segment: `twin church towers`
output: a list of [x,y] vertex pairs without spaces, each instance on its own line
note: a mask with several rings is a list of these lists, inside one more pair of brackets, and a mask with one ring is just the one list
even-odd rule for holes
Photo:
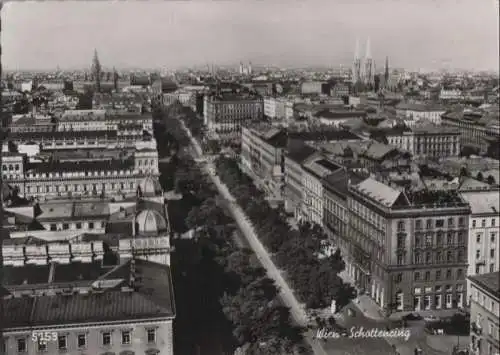
[[[370,86],[374,85],[375,81],[375,69],[376,71],[375,63],[372,57],[371,52],[371,47],[370,38],[368,38],[366,44],[366,50],[364,58],[361,57],[360,52],[359,39],[356,40],[356,46],[352,70],[352,81],[355,85],[355,83],[362,83]],[[388,57],[386,57],[385,70],[383,78],[385,84],[389,79],[389,68]]]

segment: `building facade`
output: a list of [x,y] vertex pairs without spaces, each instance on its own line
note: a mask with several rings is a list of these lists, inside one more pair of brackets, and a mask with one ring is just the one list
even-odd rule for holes
[[499,282],[500,276],[498,271],[481,275],[470,276],[471,292],[472,296],[470,309],[471,325],[471,339],[470,350],[472,355],[497,355],[500,351],[500,325],[499,321],[500,317],[500,291]]
[[468,204],[455,192],[403,192],[371,178],[369,178],[358,184],[349,186],[350,195],[348,200],[350,253],[346,259],[347,270],[358,286],[366,290],[385,312],[431,310],[448,309],[462,307],[466,304],[466,284],[468,223],[470,211]]
[[[500,211],[500,199],[498,191],[478,191],[462,192],[462,196],[469,204],[471,208],[471,214],[469,222],[468,259],[469,265],[467,271],[467,276],[472,276],[499,271],[500,267],[499,245]],[[470,279],[468,282],[468,300],[470,300],[471,295]]]
[[206,95],[204,99],[204,122],[207,128],[209,135],[224,140],[241,139],[241,127],[254,121],[260,121],[263,117],[263,100],[260,98],[232,96],[227,95],[215,97]]
[[281,130],[264,126],[242,127],[241,152],[240,156],[243,169],[258,180],[262,184],[274,195],[282,198],[284,185],[284,156],[283,152],[287,143],[287,133]]

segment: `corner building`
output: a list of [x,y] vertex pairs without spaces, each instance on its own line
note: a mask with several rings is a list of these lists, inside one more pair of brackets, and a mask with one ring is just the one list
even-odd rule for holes
[[450,309],[465,306],[467,258],[468,221],[471,207],[455,192],[401,191],[368,177],[359,184],[349,186],[348,208],[349,214],[349,225],[347,234],[350,245],[350,251],[346,258],[347,270],[358,286],[366,291],[388,315],[393,312]]

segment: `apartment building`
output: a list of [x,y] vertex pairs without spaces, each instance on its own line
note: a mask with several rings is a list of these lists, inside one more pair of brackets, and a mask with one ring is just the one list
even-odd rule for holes
[[12,121],[9,126],[10,132],[50,132],[55,130],[56,124],[54,120],[49,116],[45,116],[33,114],[28,114],[26,115],[15,115],[12,117]]
[[457,89],[448,89],[442,88],[439,93],[439,99],[445,101],[456,101],[460,100],[464,98],[464,95],[462,91]]
[[300,89],[302,94],[322,94],[324,88],[326,84],[325,82],[317,81],[308,81],[301,83]]
[[226,94],[217,96],[205,96],[204,101],[204,122],[208,131],[208,135],[216,137],[222,140],[239,140],[241,137],[241,127],[252,122],[260,121],[263,117],[263,101],[261,98],[249,96],[239,96]]
[[264,116],[273,119],[282,120],[286,118],[286,109],[288,100],[284,98],[274,97],[270,96],[266,96],[263,100],[264,108]]
[[418,123],[429,123],[437,125],[441,124],[441,115],[447,111],[443,107],[439,106],[431,105],[427,104],[405,103],[401,103],[396,106],[396,115],[405,121],[408,126],[412,126]]
[[241,151],[240,155],[242,168],[252,176],[270,193],[277,197],[282,198],[284,185],[284,150],[287,144],[287,135],[285,131],[268,126],[268,125],[257,124],[242,128]]
[[4,267],[4,281],[2,288],[4,318],[3,316],[1,353],[9,355],[46,353],[51,354],[63,352],[67,354],[119,354],[123,355],[142,354],[173,354],[173,321],[175,317],[175,307],[170,266],[147,261],[132,259],[118,266],[106,267],[99,263],[85,264],[80,263],[41,265],[30,265],[19,267]]
[[145,131],[153,134],[153,124],[151,114],[142,114],[139,112],[126,112],[114,110],[69,110],[64,112],[57,122],[57,131],[75,131],[79,132],[84,131],[117,131],[119,135],[141,135]]
[[303,185],[303,179],[302,175],[303,173],[302,164],[309,156],[313,155],[317,150],[307,145],[300,145],[299,147],[295,148],[290,147],[285,153],[285,163],[284,161],[285,169],[285,210],[289,213],[293,214],[294,218],[298,220],[302,219]]
[[[462,192],[462,196],[469,204],[471,208],[471,214],[469,222],[468,259],[469,265],[467,271],[467,276],[472,276],[499,271],[500,267],[499,245],[500,235],[500,199],[498,191],[493,191],[489,190]],[[469,280],[468,291],[468,300],[470,300],[471,290]]]
[[497,272],[471,276],[469,278],[471,286],[471,292],[472,296],[470,309],[471,321],[471,337],[470,350],[472,355],[497,355],[500,351],[500,292],[500,284],[499,286],[500,275],[498,271]]
[[479,110],[473,111],[467,110],[469,111],[459,111],[447,112],[442,115],[442,123],[447,126],[455,128],[460,132],[460,136],[461,146],[468,146],[476,148],[482,153],[486,153],[491,145],[498,145],[500,141],[500,127],[498,111],[485,111]]
[[141,149],[127,152],[123,151],[112,157],[100,157],[84,159],[80,161],[73,161],[64,158],[63,152],[51,158],[28,161],[24,154],[17,154],[7,153],[2,162],[3,181],[13,187],[17,188],[19,195],[28,199],[32,198],[40,200],[59,198],[111,196],[134,196],[139,193],[161,190],[157,179],[159,175],[158,160],[158,152],[154,149]]
[[356,111],[325,109],[315,113],[312,118],[312,121],[318,124],[330,126],[338,128],[343,124],[358,119],[363,119],[367,117],[367,113],[364,111]]
[[348,237],[350,244],[350,251],[346,259],[347,271],[358,286],[366,290],[380,307],[387,313],[398,311],[436,310],[463,307],[466,303],[467,242],[470,207],[456,191],[402,191],[369,177],[359,184],[349,186],[349,196],[348,200],[349,220]]

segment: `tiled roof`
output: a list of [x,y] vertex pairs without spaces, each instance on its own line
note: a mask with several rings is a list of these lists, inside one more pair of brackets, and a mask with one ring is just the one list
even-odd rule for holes
[[316,149],[313,148],[309,146],[305,145],[300,149],[287,152],[286,156],[295,162],[300,164],[310,156],[316,152]]
[[487,291],[495,296],[498,300],[500,297],[500,272],[498,271],[496,272],[471,276],[468,277],[472,282],[480,286]]
[[366,157],[368,157],[374,159],[382,159],[388,154],[391,152],[394,152],[398,150],[392,146],[377,142],[372,142],[369,146],[367,150],[362,154]]
[[487,192],[466,192],[462,193],[462,197],[468,202],[471,208],[471,214],[500,214],[500,196],[497,191],[489,191]]
[[368,178],[357,185],[357,190],[366,195],[376,200],[386,206],[390,207],[394,204],[401,194],[401,192],[376,180],[372,178]]
[[323,131],[316,131],[294,132],[289,132],[289,138],[295,139],[299,139],[305,141],[330,141],[353,140],[361,140],[358,136],[351,132],[346,130],[327,130]]
[[136,260],[136,282],[133,290],[125,291],[116,289],[106,290],[102,292],[91,292],[87,294],[74,294],[68,295],[60,294],[49,296],[10,298],[3,300],[5,317],[3,325],[4,329],[15,327],[40,326],[45,325],[114,321],[164,317],[175,317],[175,310],[171,274],[169,266],[141,260]]

